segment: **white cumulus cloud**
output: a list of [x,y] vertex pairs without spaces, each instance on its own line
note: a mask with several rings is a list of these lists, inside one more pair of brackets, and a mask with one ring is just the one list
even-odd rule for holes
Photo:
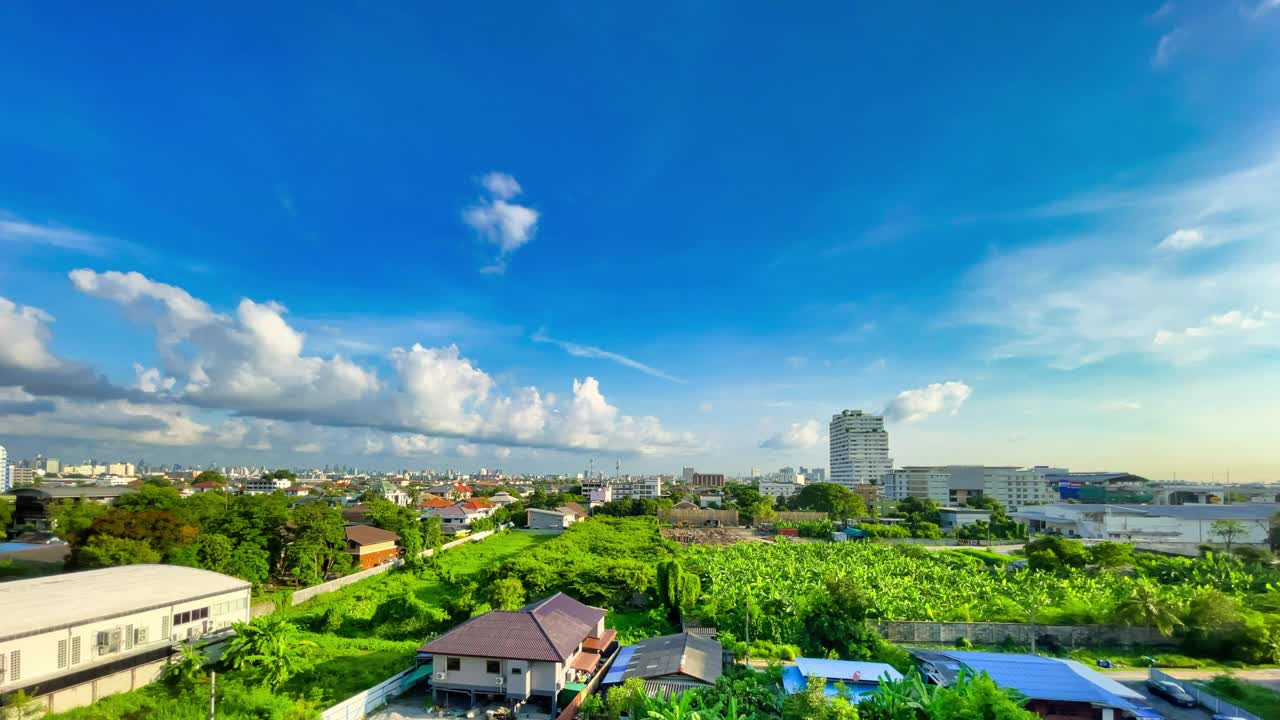
[[480,204],[465,208],[462,213],[463,222],[473,229],[481,239],[497,247],[498,254],[492,263],[482,268],[483,273],[503,273],[509,255],[533,239],[540,213],[533,208],[508,201],[522,193],[522,189],[514,177],[501,173],[491,173],[480,180],[488,195]]
[[793,423],[786,429],[768,438],[760,443],[760,447],[775,450],[786,450],[807,449],[815,447],[821,441],[821,426],[817,420],[809,420],[801,423]]
[[939,413],[956,414],[972,393],[972,389],[965,383],[957,381],[950,381],[939,383],[934,383],[922,388],[912,389],[901,392],[885,407],[884,414],[888,420],[911,423],[920,421]]

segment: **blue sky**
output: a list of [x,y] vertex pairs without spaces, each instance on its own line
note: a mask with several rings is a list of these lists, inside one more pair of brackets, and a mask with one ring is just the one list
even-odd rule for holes
[[0,312],[0,438],[14,453],[143,457],[160,460],[560,470],[621,458],[625,469],[671,471],[686,463],[727,472],[826,463],[825,421],[844,406],[890,412],[891,447],[898,464],[976,462],[1128,469],[1158,477],[1276,478],[1275,427],[1280,420],[1280,2],[1120,3],[1070,9],[1018,6],[990,18],[944,5],[912,12],[847,4],[671,3],[632,8],[588,4],[354,8],[339,4],[81,9],[72,18],[40,2],[0,6]]

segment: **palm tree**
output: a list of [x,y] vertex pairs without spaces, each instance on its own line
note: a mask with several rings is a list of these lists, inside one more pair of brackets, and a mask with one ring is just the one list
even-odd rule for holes
[[1162,636],[1169,637],[1176,628],[1183,626],[1182,621],[1178,618],[1173,605],[1150,580],[1144,578],[1135,582],[1131,593],[1120,601],[1115,610],[1114,617],[1122,623],[1133,625],[1143,625],[1149,628],[1155,628]]
[[190,687],[201,681],[204,677],[204,657],[189,644],[184,643],[180,645],[177,657],[163,669],[162,676],[165,680],[181,687]]
[[229,644],[224,657],[235,669],[251,668],[262,671],[263,681],[272,688],[278,687],[299,671],[303,663],[302,649],[315,643],[297,638],[298,628],[282,617],[273,615],[255,619],[249,623],[238,623],[234,626],[236,635]]

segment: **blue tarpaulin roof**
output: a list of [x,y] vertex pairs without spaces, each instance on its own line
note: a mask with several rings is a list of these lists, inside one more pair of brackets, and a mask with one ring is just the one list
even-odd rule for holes
[[620,648],[608,674],[603,681],[603,685],[615,684],[623,682],[629,661],[636,650],[636,646],[632,645]]
[[975,672],[986,672],[998,685],[1015,690],[1030,698],[1071,702],[1086,702],[1104,706],[1132,710],[1137,707],[1129,700],[1142,699],[1142,695],[1127,687],[1076,661],[1030,655],[953,651],[941,653],[961,663]]

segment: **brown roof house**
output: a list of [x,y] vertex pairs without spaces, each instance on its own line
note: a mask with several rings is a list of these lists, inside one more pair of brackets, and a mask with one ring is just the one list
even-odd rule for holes
[[616,632],[604,628],[605,610],[583,604],[559,592],[515,611],[494,611],[475,617],[424,645],[419,652],[432,655],[432,702],[438,704],[452,693],[466,694],[468,704],[475,704],[477,697],[497,697],[515,704],[536,700],[548,705],[553,716],[557,713],[559,695],[566,683],[583,681],[593,676],[602,665],[602,655],[612,646]]
[[351,555],[362,570],[371,568],[397,559],[399,552],[396,543],[399,539],[398,535],[389,531],[367,525],[347,525],[344,529],[347,541],[347,552]]

